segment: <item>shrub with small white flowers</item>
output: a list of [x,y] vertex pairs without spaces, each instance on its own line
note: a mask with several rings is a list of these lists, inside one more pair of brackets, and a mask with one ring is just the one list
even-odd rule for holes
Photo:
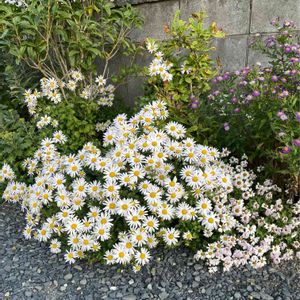
[[[1,33],[0,54],[1,58],[0,69],[0,165],[5,162],[13,165],[16,173],[22,176],[21,161],[32,155],[43,138],[52,135],[54,130],[62,130],[69,138],[64,146],[67,151],[78,151],[87,141],[92,141],[98,146],[107,121],[113,119],[117,114],[131,111],[121,97],[113,101],[114,88],[111,83],[116,87],[127,81],[127,76],[137,71],[137,67],[133,62],[139,47],[130,39],[130,31],[142,25],[142,20],[135,8],[130,5],[118,6],[111,0],[0,0],[0,23]],[[122,53],[126,58],[126,67],[120,63],[114,68],[112,62],[115,57]],[[42,89],[35,90],[43,76]],[[24,109],[24,92],[26,88],[25,103],[30,110]],[[98,73],[101,76],[94,80]]]
[[115,87],[111,84],[107,84],[107,80],[101,75],[97,76],[92,82],[90,78],[87,80],[81,72],[73,69],[68,75],[68,80],[58,80],[54,78],[43,78],[40,83],[41,89],[31,89],[25,90],[24,97],[24,101],[28,109],[29,114],[32,116],[40,135],[44,131],[44,137],[50,135],[56,130],[61,130],[70,137],[67,145],[71,151],[78,150],[87,141],[96,140],[100,137],[99,133],[101,128],[99,121],[103,118],[104,122],[102,127],[104,128],[108,121],[108,117],[105,111],[103,111],[103,107],[111,107],[113,104]]
[[125,114],[118,115],[104,133],[103,144],[105,148],[102,153],[93,143],[88,143],[76,154],[64,155],[60,149],[66,138],[62,132],[56,132],[53,137],[44,139],[33,158],[27,159],[24,163],[32,180],[31,184],[16,182],[11,168],[6,164],[0,172],[0,181],[9,180],[3,195],[4,200],[19,204],[26,213],[27,224],[24,230],[25,237],[49,242],[51,252],[56,253],[63,251],[67,262],[72,263],[76,260],[93,255],[99,259],[103,259],[108,263],[132,264],[136,272],[151,259],[150,250],[160,243],[169,246],[186,244],[196,251],[195,259],[205,259],[208,263],[210,272],[214,272],[220,264],[227,270],[234,266],[249,263],[254,267],[262,267],[269,257],[276,263],[299,255],[299,224],[300,202],[284,201],[277,197],[281,191],[268,180],[262,185],[254,183],[255,177],[254,173],[246,170],[247,164],[245,158],[240,162],[232,157],[226,162],[227,150],[220,153],[217,149],[197,144],[193,139],[187,137],[185,127],[175,122],[166,122],[167,112],[165,103],[157,101],[146,106],[129,120]]
[[[83,74],[79,71],[74,71],[74,70],[70,72],[70,79],[66,82],[57,80],[53,78],[43,78],[41,81],[41,91],[29,89],[25,91],[25,102],[28,108],[29,114],[37,116],[44,110],[46,103],[50,103],[57,104],[72,97],[81,99],[86,102],[93,103],[99,106],[113,106],[114,92],[115,88],[112,84],[106,85],[106,79],[101,75],[96,78],[94,83],[86,84]],[[38,127],[42,127],[50,124],[50,119],[48,122],[44,122]],[[39,102],[43,105],[38,106]]]

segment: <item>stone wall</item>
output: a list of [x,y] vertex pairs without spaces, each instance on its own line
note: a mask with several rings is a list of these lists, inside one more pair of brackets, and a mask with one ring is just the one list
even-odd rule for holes
[[[136,7],[144,18],[144,25],[142,30],[137,30],[132,33],[132,38],[135,42],[140,43],[144,41],[147,36],[161,40],[166,38],[163,29],[164,25],[170,23],[176,11],[180,10],[182,19],[187,19],[194,12],[201,11],[205,11],[207,15],[207,23],[214,21],[221,27],[226,34],[226,38],[218,40],[216,43],[217,52],[213,55],[220,58],[224,69],[228,70],[232,70],[240,68],[246,65],[250,65],[258,61],[264,62],[264,58],[260,56],[248,47],[249,41],[253,35],[257,33],[268,34],[272,33],[273,28],[269,22],[276,17],[283,19],[291,19],[296,22],[297,30],[300,30],[300,0],[162,0],[118,0],[118,4],[122,5],[127,2],[137,6]],[[120,92],[129,102],[133,101],[135,97],[142,94],[142,78],[136,78],[128,83],[126,87],[122,88]],[[148,57],[141,57],[139,63],[146,66],[149,61]]]

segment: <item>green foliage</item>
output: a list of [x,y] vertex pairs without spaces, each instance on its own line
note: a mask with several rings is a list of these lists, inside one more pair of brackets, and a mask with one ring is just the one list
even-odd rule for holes
[[[155,99],[160,99],[167,102],[170,113],[170,118],[180,122],[190,128],[190,131],[198,131],[195,127],[195,118],[196,116],[190,108],[191,102],[204,96],[210,89],[209,81],[216,73],[213,60],[209,54],[214,49],[212,42],[214,38],[221,38],[225,35],[216,28],[216,24],[212,23],[208,28],[205,28],[204,21],[205,15],[201,13],[194,14],[188,21],[181,20],[178,11],[170,25],[164,28],[167,35],[167,40],[158,43],[158,51],[162,52],[163,57],[167,64],[171,66],[169,70],[172,77],[171,81],[165,81],[156,75],[150,77],[147,82],[146,87],[146,96],[140,100],[142,104]],[[149,70],[147,69],[145,74],[149,75]],[[150,44],[155,42],[153,40],[149,40]]]
[[0,7],[0,28],[2,33],[0,47],[14,57],[16,64],[24,63],[40,72],[46,77],[61,78],[66,79],[71,69],[79,69],[85,74],[95,74],[96,70],[95,59],[99,56],[104,62],[104,68],[103,75],[107,78],[109,61],[118,53],[121,47],[124,54],[132,55],[136,50],[136,46],[128,40],[128,35],[135,26],[140,26],[141,20],[131,6],[116,8],[112,2],[105,0],[92,0],[74,3],[67,0],[47,0],[42,2],[35,0],[21,8],[1,3]]
[[[18,114],[16,110],[5,105],[0,104],[0,164],[7,163],[11,164],[21,179],[25,179],[24,174],[24,169],[22,165],[22,161],[33,154],[35,150],[36,144],[39,141],[35,133],[35,125],[27,121]],[[3,186],[0,185],[0,193],[2,193]]]
[[39,131],[41,138],[45,138],[51,136],[55,130],[61,130],[69,138],[64,146],[66,153],[79,150],[86,142],[92,142],[99,147],[101,147],[102,133],[96,131],[96,124],[110,120],[117,116],[117,114],[125,112],[130,112],[130,108],[119,99],[114,103],[113,107],[100,107],[95,102],[86,100],[79,97],[72,96],[74,97],[55,105],[48,105],[45,103],[41,105],[43,112],[55,120],[57,120],[59,124],[57,128],[47,127]]

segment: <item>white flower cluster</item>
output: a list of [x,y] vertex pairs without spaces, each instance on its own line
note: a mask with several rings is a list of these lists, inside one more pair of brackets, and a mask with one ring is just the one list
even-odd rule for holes
[[[32,91],[31,89],[26,90],[24,94],[25,96],[25,102],[28,108],[30,114],[34,115],[37,111],[38,99],[44,97],[49,100],[55,104],[59,103],[63,100],[63,96],[61,90],[65,88],[76,95],[84,99],[89,100],[95,100],[101,106],[112,106],[114,98],[114,86],[110,84],[106,86],[106,80],[102,76],[98,76],[95,80],[95,84],[90,84],[82,87],[84,84],[84,77],[81,72],[74,70],[70,72],[70,79],[66,82],[61,81],[59,82],[53,78],[43,78],[41,81],[41,91],[36,90]],[[78,92],[78,95],[75,93]]]
[[4,164],[2,168],[0,170],[0,183],[4,183],[2,182],[13,180],[15,178],[15,174],[12,169],[8,164]]
[[114,86],[110,84],[106,86],[106,80],[103,76],[99,76],[95,79],[95,83],[84,86],[84,77],[81,72],[73,70],[70,73],[69,81],[65,82],[61,81],[59,82],[53,78],[43,78],[41,81],[41,91],[29,89],[25,91],[25,102],[28,108],[30,114],[39,119],[36,125],[38,129],[40,129],[51,124],[54,128],[58,126],[58,121],[47,115],[39,117],[38,106],[38,100],[42,98],[49,100],[54,104],[58,104],[63,100],[62,89],[69,92],[73,96],[79,97],[91,101],[95,101],[100,106],[112,106],[114,98]]
[[[137,114],[128,120],[125,114],[118,115],[104,134],[104,145],[108,150],[104,154],[91,143],[86,144],[77,154],[61,155],[57,149],[57,144],[65,142],[66,138],[62,132],[56,132],[52,139],[45,139],[33,157],[25,162],[29,175],[33,177],[34,183],[27,185],[13,181],[9,182],[2,197],[6,200],[20,203],[26,212],[27,223],[24,234],[27,239],[33,237],[40,241],[49,241],[51,252],[56,253],[65,251],[65,260],[71,264],[78,258],[83,258],[87,252],[102,251],[107,263],[134,263],[134,270],[138,270],[150,260],[150,249],[155,247],[159,242],[172,246],[184,242],[192,242],[195,238],[202,242],[196,243],[200,249],[195,258],[208,260],[211,272],[215,271],[217,266],[223,262],[225,269],[248,262],[257,267],[262,266],[265,262],[267,252],[271,251],[274,257],[288,260],[294,252],[283,243],[275,246],[273,234],[261,239],[257,233],[260,226],[281,236],[284,232],[295,233],[299,228],[299,220],[300,202],[294,205],[295,218],[287,218],[284,225],[275,227],[268,222],[282,222],[282,203],[277,201],[275,206],[269,193],[277,188],[268,182],[261,186],[257,185],[259,203],[253,200],[257,197],[251,187],[255,176],[244,168],[245,163],[235,165],[227,164],[220,158],[224,155],[214,148],[196,144],[193,139],[186,137],[185,127],[175,122],[170,122],[163,126],[168,113],[164,103],[157,101],[145,107]],[[263,209],[270,210],[267,217],[261,217],[258,211]],[[42,211],[50,208],[52,215],[45,219]],[[207,239],[212,237],[213,243],[203,243],[199,236]],[[249,203],[256,207],[253,213],[249,208]],[[5,174],[11,173],[7,166]],[[7,180],[13,178],[5,175]]]
[[54,128],[57,127],[59,125],[57,120],[54,119],[47,115],[45,115],[40,118],[40,119],[36,124],[36,125],[38,129],[42,129],[44,127],[48,126],[50,123]]
[[[235,233],[226,234],[222,234],[216,242],[208,243],[206,251],[200,250],[196,253],[195,258],[208,261],[210,273],[217,271],[217,265],[223,264],[224,270],[228,270],[233,266],[237,267],[250,263],[251,267],[258,268],[263,266],[267,263],[267,254],[273,262],[277,264],[285,260],[289,260],[295,257],[300,258],[299,230],[300,226],[299,216],[300,212],[300,200],[296,203],[289,199],[285,204],[281,199],[273,199],[274,195],[282,190],[268,180],[266,180],[263,185],[257,184],[255,188],[255,193],[251,188],[251,184],[247,183],[249,172],[243,171],[240,176],[236,176],[235,186],[239,186],[243,192],[242,199],[230,198],[230,203],[233,215],[239,216],[241,221],[239,225],[235,227]],[[289,247],[287,241],[293,240],[292,247]],[[288,219],[287,215],[287,211],[292,214]],[[264,238],[258,237],[264,232]]]
[[20,7],[23,6],[25,2],[22,0],[4,0],[0,1],[1,2],[8,4],[18,6],[16,7]]
[[111,122],[112,121],[108,120],[104,122],[101,122],[100,124],[100,122],[96,124],[96,131],[98,132],[102,132],[106,130],[111,124]]
[[172,76],[171,72],[169,71],[170,69],[173,65],[169,62],[164,60],[163,57],[163,53],[159,51],[157,51],[158,47],[154,40],[150,40],[152,39],[147,39],[146,43],[146,47],[149,52],[154,54],[155,57],[150,64],[149,68],[149,72],[150,76],[154,76],[159,75],[163,81],[171,81],[173,77]]

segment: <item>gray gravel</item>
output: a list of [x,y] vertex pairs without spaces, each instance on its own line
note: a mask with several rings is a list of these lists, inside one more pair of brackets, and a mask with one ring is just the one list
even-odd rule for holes
[[[193,255],[186,249],[164,250],[157,250],[154,261],[137,274],[133,273],[130,269],[123,269],[117,266],[105,266],[98,264],[90,265],[84,261],[71,266],[66,266],[62,256],[51,255],[47,246],[32,240],[26,241],[22,236],[24,221],[22,214],[14,205],[0,204],[0,299],[65,299],[82,299],[86,300],[99,299],[122,299],[126,300],[155,299],[183,299],[198,300],[211,299],[215,300],[234,299],[242,299],[289,300],[300,299],[300,263],[295,261],[282,264],[278,266],[269,266],[259,270],[255,270],[248,268],[242,268],[225,273],[218,273],[210,275],[204,265],[193,261]],[[160,260],[156,259],[158,254]]]

